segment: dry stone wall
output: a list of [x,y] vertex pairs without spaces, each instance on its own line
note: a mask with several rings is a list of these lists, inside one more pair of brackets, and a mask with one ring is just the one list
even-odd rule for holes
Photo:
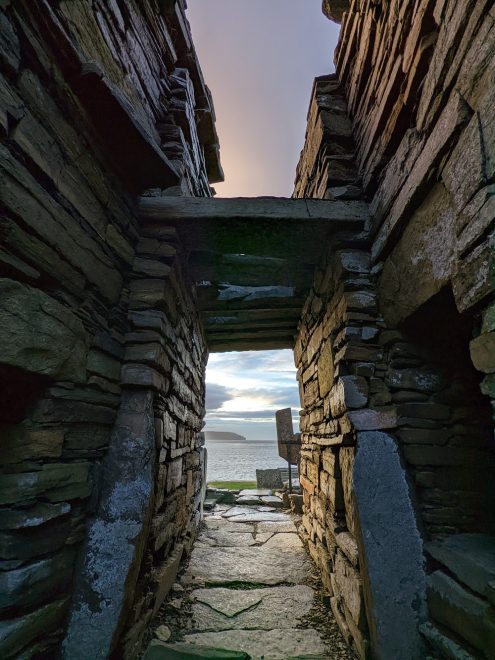
[[[366,233],[329,246],[328,256],[316,273],[314,286],[303,313],[295,353],[301,394],[303,443],[301,470],[304,493],[304,521],[310,549],[321,570],[336,617],[360,656],[386,657],[423,658],[428,644],[434,657],[490,657],[493,641],[492,563],[486,561],[495,531],[490,495],[494,475],[492,317],[494,279],[493,136],[494,19],[492,2],[397,2],[356,0],[345,2],[323,2],[325,14],[343,24],[335,58],[337,75],[316,80],[308,116],[308,130],[297,173],[294,195],[333,199],[337,195],[361,197],[369,202],[370,220]],[[413,571],[402,580],[388,568],[390,560],[398,566],[403,548],[394,535],[397,530],[408,537],[412,555],[402,555]],[[342,247],[359,251],[360,270],[347,272],[341,258]],[[405,607],[400,624],[386,604],[397,597]],[[472,582],[480,564],[484,566],[479,582]],[[405,513],[402,522],[393,516],[398,508]],[[398,555],[387,554],[395,543]],[[378,578],[388,587],[381,593]]]
[[0,372],[3,396],[0,406],[0,656],[5,657],[56,657],[69,622],[65,653],[70,658],[104,657],[115,648],[120,634],[126,633],[117,653],[125,658],[136,649],[149,612],[160,605],[182,553],[189,549],[199,517],[204,460],[201,436],[203,409],[203,372],[207,354],[193,293],[184,274],[182,248],[171,230],[140,227],[135,207],[135,195],[154,188],[174,194],[211,195],[209,184],[221,177],[212,104],[193,50],[183,2],[88,2],[41,2],[3,2],[0,11],[0,290]]

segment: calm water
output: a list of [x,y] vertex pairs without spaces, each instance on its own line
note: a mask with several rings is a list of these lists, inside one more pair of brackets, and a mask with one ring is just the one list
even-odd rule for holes
[[286,462],[278,456],[276,440],[258,441],[224,441],[206,440],[206,446],[208,453],[207,476],[208,481],[229,480],[256,480],[256,469],[262,469],[282,467],[286,467]]

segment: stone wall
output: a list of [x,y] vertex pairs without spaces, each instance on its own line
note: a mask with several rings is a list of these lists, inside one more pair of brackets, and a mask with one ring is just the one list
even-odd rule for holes
[[[2,399],[0,406],[1,433],[0,524],[0,656],[5,657],[55,656],[70,614],[74,580],[77,587],[65,652],[71,657],[101,657],[115,646],[120,631],[129,630],[119,657],[132,653],[148,616],[163,598],[174,566],[191,544],[200,509],[203,454],[201,435],[204,396],[203,375],[207,354],[191,288],[183,272],[183,253],[172,230],[139,226],[134,196],[156,188],[176,194],[211,195],[209,183],[221,177],[211,101],[192,47],[183,2],[45,2],[3,2],[0,14],[1,173],[0,178],[0,324]],[[94,634],[100,635],[100,650],[96,654]]]
[[[301,321],[295,352],[302,401],[304,520],[310,550],[320,568],[335,615],[361,657],[366,657],[368,641],[372,657],[423,658],[425,638],[437,654],[468,653],[491,655],[494,611],[489,605],[491,567],[475,587],[469,576],[483,563],[495,529],[490,494],[494,473],[492,360],[493,252],[493,134],[494,20],[492,2],[331,2],[323,7],[331,19],[343,22],[335,58],[337,75],[316,80],[308,116],[308,128],[295,183],[295,197],[364,198],[369,202],[370,222],[364,235],[345,238],[329,248],[327,259],[321,263]],[[463,573],[454,562],[459,556],[472,562]],[[412,572],[402,574],[401,556]],[[394,517],[398,507],[405,512],[402,520]],[[410,556],[400,534],[409,539]],[[449,618],[442,614],[450,601]],[[476,629],[476,615],[484,621]],[[403,624],[393,614],[400,610]]]

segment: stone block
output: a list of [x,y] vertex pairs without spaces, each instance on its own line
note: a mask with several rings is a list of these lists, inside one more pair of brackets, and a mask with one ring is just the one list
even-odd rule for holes
[[0,482],[0,504],[11,504],[30,500],[42,494],[50,493],[54,494],[58,491],[63,489],[67,499],[80,497],[81,485],[86,488],[89,483],[89,463],[48,463],[42,466],[41,470],[34,472],[28,472],[2,475]]
[[430,623],[426,623],[420,625],[420,631],[430,645],[444,657],[454,660],[476,660],[474,656],[459,645],[460,644]]
[[478,245],[463,259],[458,259],[456,271],[452,279],[452,287],[457,307],[460,312],[464,312],[479,303],[493,293],[495,281],[495,261],[493,257],[495,245],[494,234],[491,234],[482,244]]
[[0,573],[0,611],[10,610],[21,611],[23,607],[33,609],[41,603],[66,591],[71,581],[74,557],[74,553],[70,550],[63,552],[58,552],[54,556],[27,564],[17,569]]
[[61,625],[67,613],[67,609],[69,605],[69,599],[63,599],[47,604],[24,616],[17,618],[0,621],[0,655],[5,658],[20,658],[23,649],[36,639],[47,636]]
[[491,657],[495,655],[495,611],[488,602],[473,595],[461,586],[457,582],[441,571],[435,571],[428,579],[428,604],[431,615],[436,621],[466,641],[486,657]]
[[480,335],[471,341],[469,346],[470,350],[471,358],[476,369],[485,373],[491,373],[495,372],[495,332],[491,331]]
[[342,599],[351,615],[356,626],[362,631],[366,630],[366,621],[362,580],[359,573],[344,556],[342,552],[338,551],[336,555],[334,566],[335,591]]
[[30,429],[20,425],[16,425],[3,428],[0,435],[0,447],[2,454],[2,464],[10,464],[17,463],[28,460],[49,459],[53,459],[60,458],[62,451],[62,447],[64,440],[64,430],[55,428],[53,429]]
[[100,351],[92,349],[88,354],[87,367],[88,371],[111,380],[116,381],[120,381],[120,375],[121,365],[120,361]]
[[432,402],[410,402],[397,405],[398,422],[400,424],[403,419],[420,418],[435,420],[445,421],[449,419],[452,413],[450,406]]
[[341,532],[335,535],[335,540],[337,544],[340,549],[355,568],[359,563],[359,556],[357,543],[354,537],[348,532]]
[[[368,621],[370,628],[372,652],[378,657],[409,660],[413,658],[419,660],[426,657],[423,642],[417,627],[426,620],[425,578],[422,539],[418,528],[408,480],[402,465],[397,445],[392,436],[379,432],[358,433],[356,454],[352,468],[352,493],[355,504],[357,528],[356,536],[364,562],[363,567]],[[393,498],[393,508],[389,505]]]
[[16,368],[48,377],[75,382],[85,382],[86,377],[87,337],[83,324],[73,313],[69,307],[63,305],[40,290],[14,281],[2,278],[0,282],[0,343],[2,347],[2,362]]
[[167,378],[151,367],[146,365],[140,364],[127,363],[122,366],[121,379],[121,385],[129,387],[150,388],[165,394],[169,388],[169,382]]
[[397,425],[397,416],[395,408],[382,408],[380,409],[362,409],[348,412],[346,416],[349,420],[351,425],[355,430],[360,431],[387,429],[395,428]]
[[340,478],[341,475],[338,454],[333,448],[328,448],[321,451],[321,456],[323,469],[335,478]]
[[461,582],[479,595],[484,596],[489,582],[495,580],[495,537],[485,534],[456,534],[437,541],[427,543],[425,549],[433,558],[444,565]]
[[318,384],[320,397],[324,398],[332,388],[334,376],[334,370],[332,350],[332,344],[331,340],[326,340],[322,345],[319,359],[318,360]]
[[330,406],[332,417],[338,417],[345,413],[349,409],[363,408],[366,404],[368,400],[368,387],[367,382],[363,377],[350,375],[340,377],[330,392]]
[[155,585],[155,596],[153,610],[153,616],[155,616],[171,589],[175,581],[184,552],[184,548],[183,544],[179,544],[161,566],[153,572],[152,578]]
[[426,368],[412,368],[410,369],[392,369],[387,372],[386,377],[386,382],[388,386],[394,389],[402,389],[418,391],[419,392],[430,393],[438,391],[445,385],[445,379],[442,374],[435,370]]

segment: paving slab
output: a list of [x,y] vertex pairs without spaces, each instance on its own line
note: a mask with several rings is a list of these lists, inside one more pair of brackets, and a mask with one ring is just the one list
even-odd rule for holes
[[186,574],[197,583],[201,582],[207,585],[225,585],[239,582],[258,585],[270,585],[303,583],[308,579],[311,565],[307,555],[303,552],[295,552],[287,553],[285,549],[260,547],[212,547],[200,546],[194,548]]
[[221,648],[229,648],[233,650],[243,651],[249,654],[253,660],[286,660],[291,657],[298,656],[315,656],[320,657],[326,653],[326,648],[318,632],[314,629],[301,629],[247,630],[230,630],[219,632],[209,632],[186,635],[184,639],[185,642]]
[[286,514],[278,511],[271,510],[267,510],[263,507],[259,507],[259,509],[254,511],[247,507],[237,506],[232,508],[222,516],[230,521],[241,522],[261,522],[265,521],[280,522],[285,522],[287,518]]
[[253,506],[257,506],[263,503],[260,497],[252,495],[241,495],[236,498],[236,503],[240,505]]
[[202,543],[210,546],[225,547],[248,547],[260,543],[255,538],[252,532],[237,532],[220,528],[218,529],[209,529],[202,532],[198,538],[198,543]]
[[285,518],[277,521],[261,521],[256,525],[256,529],[257,533],[264,533],[268,532],[272,533],[289,532],[297,532],[297,529],[293,521],[285,514]]
[[284,549],[297,549],[303,551],[304,549],[303,543],[297,533],[293,532],[287,533],[276,533],[270,537],[264,545],[264,547],[270,547]]
[[261,497],[261,499],[262,503],[270,506],[276,508],[283,508],[283,502],[281,498],[277,496],[273,495],[269,495],[271,496],[265,496]]
[[224,518],[209,516],[204,521],[204,528],[208,530],[211,529],[221,529],[225,532],[240,533],[251,533],[255,531],[255,527],[253,523],[231,522]]
[[196,590],[190,595],[195,601],[193,608],[193,629],[200,631],[220,631],[230,629],[261,629],[268,630],[276,628],[293,628],[299,625],[302,618],[310,612],[313,603],[314,593],[310,587],[302,585],[287,587],[274,587],[261,589],[243,590],[233,590],[222,588]]
[[269,489],[245,489],[240,491],[239,496],[256,496],[260,497],[264,496],[268,496],[272,494],[272,491]]

